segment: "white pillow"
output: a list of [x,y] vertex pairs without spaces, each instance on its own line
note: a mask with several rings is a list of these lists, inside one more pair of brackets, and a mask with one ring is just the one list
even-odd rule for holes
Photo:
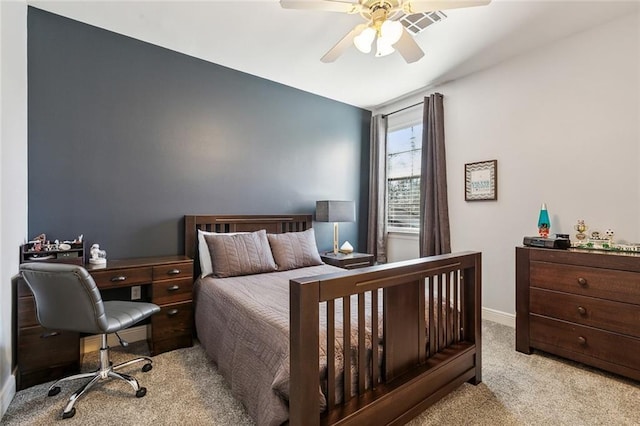
[[228,235],[245,234],[248,232],[228,233],[220,233],[198,230],[198,250],[200,263],[201,275],[201,279],[207,276],[213,274],[213,270],[212,257],[210,252],[209,247],[204,237],[206,235],[212,235],[221,234]]

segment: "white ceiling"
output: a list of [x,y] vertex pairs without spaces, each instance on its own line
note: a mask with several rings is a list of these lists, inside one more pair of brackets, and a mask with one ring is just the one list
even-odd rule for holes
[[427,54],[415,64],[406,64],[398,53],[380,58],[360,53],[352,47],[334,63],[326,64],[319,61],[320,57],[357,24],[362,22],[361,16],[318,11],[282,10],[277,0],[246,1],[74,1],[28,0],[28,4],[68,17],[241,71],[359,107],[370,109],[426,87],[455,79],[629,13],[637,13],[640,3],[636,1],[585,1],[495,0],[487,6],[447,11],[448,19],[430,26],[415,39]]

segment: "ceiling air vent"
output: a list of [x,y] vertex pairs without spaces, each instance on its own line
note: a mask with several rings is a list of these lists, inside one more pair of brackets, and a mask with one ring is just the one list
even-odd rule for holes
[[423,31],[428,26],[432,24],[440,21],[446,18],[446,16],[443,12],[439,11],[434,11],[432,12],[419,13],[408,15],[403,15],[399,20],[408,31],[415,35]]

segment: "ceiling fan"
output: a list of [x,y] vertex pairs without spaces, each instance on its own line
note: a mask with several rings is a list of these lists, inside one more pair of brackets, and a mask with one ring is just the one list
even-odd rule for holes
[[353,2],[346,0],[280,0],[281,7],[287,9],[317,10],[353,14],[360,14],[367,22],[356,26],[320,59],[326,63],[335,61],[353,43],[358,50],[364,53],[371,52],[374,39],[376,43],[376,57],[385,56],[392,53],[396,50],[401,54],[407,63],[416,62],[424,56],[424,52],[400,22],[393,19],[404,13],[408,15],[418,13],[485,5],[489,4],[492,0],[360,0]]

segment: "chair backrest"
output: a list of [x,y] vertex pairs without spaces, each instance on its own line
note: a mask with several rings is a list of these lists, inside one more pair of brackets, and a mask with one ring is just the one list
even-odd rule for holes
[[103,333],[107,328],[107,320],[100,292],[91,276],[83,267],[76,265],[53,263],[25,263],[20,266],[21,274],[35,296],[37,318],[42,327],[96,334]]

